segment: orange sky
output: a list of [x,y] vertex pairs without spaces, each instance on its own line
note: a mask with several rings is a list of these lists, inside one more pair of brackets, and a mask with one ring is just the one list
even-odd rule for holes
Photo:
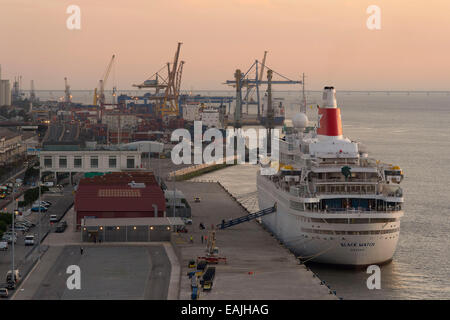
[[[449,90],[450,79],[450,0],[193,0],[0,0],[0,61],[3,78],[11,79],[18,74],[23,75],[24,89],[28,89],[30,79],[34,79],[36,89],[63,89],[65,75],[69,78],[72,89],[93,89],[102,75],[112,54],[117,54],[116,78],[119,89],[129,89],[133,83],[141,82],[172,58],[178,41],[183,42],[181,57],[185,62],[182,88],[187,89],[228,89],[221,82],[232,78],[236,68],[247,69],[256,58],[261,60],[264,50],[269,50],[267,64],[275,70],[292,78],[299,77],[303,71],[307,76],[307,88],[320,89],[325,85],[333,85],[339,90]],[[71,3],[81,7],[81,31],[71,31],[66,28],[66,9]],[[371,31],[366,28],[366,8],[373,4],[381,7],[381,31]]]

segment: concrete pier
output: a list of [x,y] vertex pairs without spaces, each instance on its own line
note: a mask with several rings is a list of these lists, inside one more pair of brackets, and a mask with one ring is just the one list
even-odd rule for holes
[[[200,300],[269,299],[338,299],[326,286],[320,284],[321,280],[316,277],[304,265],[300,265],[298,261],[290,251],[280,244],[274,237],[255,221],[250,221],[216,232],[216,245],[219,249],[219,255],[227,258],[227,264],[220,263],[216,266],[216,274],[212,290],[208,292],[200,291]],[[224,219],[235,218],[247,214],[244,208],[236,201],[217,183],[191,182],[177,182],[177,188],[183,191],[192,208],[192,226],[188,226],[189,233],[176,235],[174,241],[181,256],[181,270],[180,299],[190,299],[191,295],[190,280],[187,275],[189,260],[205,255],[206,241],[201,242],[201,236],[207,236],[212,224],[216,225]],[[200,197],[201,203],[193,202],[194,197]],[[207,229],[200,230],[199,225],[201,221]],[[194,244],[190,243],[190,236],[193,236]]]

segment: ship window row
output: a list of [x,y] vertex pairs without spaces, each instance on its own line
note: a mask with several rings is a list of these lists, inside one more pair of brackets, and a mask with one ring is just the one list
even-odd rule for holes
[[325,222],[331,224],[341,223],[344,224],[359,224],[378,223],[386,223],[395,222],[399,219],[393,218],[335,218],[325,219],[315,218],[311,218],[311,222]]
[[398,228],[383,230],[376,230],[354,231],[343,231],[313,229],[305,228],[301,228],[302,233],[303,232],[320,234],[324,234],[345,235],[372,235],[387,234],[399,232],[400,229]]
[[348,198],[342,199],[341,197],[336,199],[324,199],[317,203],[305,203],[305,210],[309,211],[329,213],[360,212],[370,212],[374,211],[379,212],[391,212],[398,211],[402,210],[402,204],[400,203],[374,199]]
[[382,212],[401,211],[402,207],[401,203],[387,202],[382,200],[368,199],[357,199],[326,199],[322,200],[318,203],[306,203],[290,200],[290,208],[299,211],[308,211],[329,213],[360,212],[370,212],[375,211]]
[[374,194],[375,192],[375,186],[373,185],[352,185],[342,184],[340,185],[320,185],[316,186],[316,192],[320,194],[340,194],[344,193],[359,194]]

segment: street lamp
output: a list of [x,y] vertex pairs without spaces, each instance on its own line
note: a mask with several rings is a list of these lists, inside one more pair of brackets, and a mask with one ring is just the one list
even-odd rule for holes
[[[15,225],[14,227],[15,221],[15,209],[12,214],[12,232],[11,236],[12,250],[12,262],[11,277],[13,282],[15,282],[15,271],[14,273],[15,267],[15,260],[14,251],[15,233]],[[17,202],[16,199],[16,185],[14,182],[13,187],[13,199],[16,203],[14,206],[15,208],[16,206]]]

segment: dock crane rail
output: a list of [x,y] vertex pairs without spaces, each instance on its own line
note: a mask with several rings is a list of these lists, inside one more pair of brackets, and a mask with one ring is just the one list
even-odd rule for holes
[[215,226],[219,229],[224,229],[232,226],[258,218],[277,211],[276,203],[273,207],[266,208],[262,210],[237,218],[226,221],[222,221],[221,225],[220,223]]

